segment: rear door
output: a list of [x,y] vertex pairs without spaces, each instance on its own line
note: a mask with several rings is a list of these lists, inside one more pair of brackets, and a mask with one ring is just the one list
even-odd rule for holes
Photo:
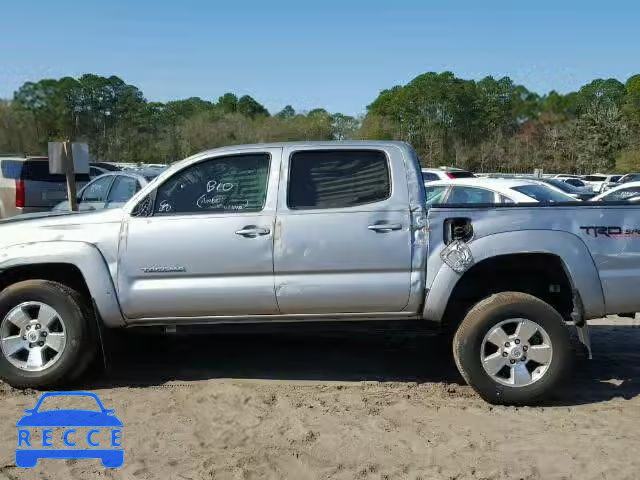
[[274,244],[274,265],[276,294],[280,312],[284,314],[319,314],[401,312],[408,303],[411,271],[411,231],[406,171],[401,152],[396,149],[371,149],[355,148],[333,149],[291,148],[284,149]]

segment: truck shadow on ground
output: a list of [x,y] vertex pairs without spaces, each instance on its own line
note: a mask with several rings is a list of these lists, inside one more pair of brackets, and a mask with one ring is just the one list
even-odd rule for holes
[[[256,333],[239,333],[234,330],[170,336],[138,333],[119,335],[115,346],[110,349],[110,367],[105,373],[82,387],[90,389],[110,388],[120,386],[137,387],[156,386],[171,381],[186,381],[225,378],[274,380],[416,382],[420,383],[437,382],[460,384],[464,383],[457,371],[451,355],[449,337],[416,328],[380,327],[325,328],[284,325]],[[619,397],[630,399],[640,394],[640,326],[593,326],[592,331],[594,360],[580,359],[571,378],[554,396],[551,405],[574,405],[600,402]]]

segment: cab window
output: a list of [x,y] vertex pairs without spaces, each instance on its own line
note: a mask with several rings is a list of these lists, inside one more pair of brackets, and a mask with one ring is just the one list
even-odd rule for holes
[[154,208],[154,215],[198,214],[207,213],[232,213],[257,212],[263,209],[266,198],[270,159],[269,155],[264,153],[212,158],[190,166],[175,174],[158,187]]

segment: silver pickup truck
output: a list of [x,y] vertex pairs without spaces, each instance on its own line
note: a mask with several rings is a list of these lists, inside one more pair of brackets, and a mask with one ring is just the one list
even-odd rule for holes
[[588,348],[587,319],[640,310],[640,210],[632,205],[486,205],[427,207],[418,159],[410,145],[398,142],[304,142],[229,147],[204,152],[177,163],[140,191],[121,209],[33,218],[17,217],[0,224],[0,378],[17,387],[51,387],[77,378],[100,351],[101,332],[129,327],[162,326],[170,331],[194,324],[412,319],[433,322],[454,332],[453,355],[463,377],[486,401],[504,404],[529,404],[546,397],[570,370],[573,356],[572,328]]

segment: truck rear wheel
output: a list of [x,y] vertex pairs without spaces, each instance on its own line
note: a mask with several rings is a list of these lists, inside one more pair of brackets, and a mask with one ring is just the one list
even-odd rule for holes
[[42,388],[53,387],[77,378],[90,364],[97,351],[97,343],[94,331],[95,320],[92,311],[79,293],[60,283],[42,280],[28,280],[9,286],[0,293],[0,378],[16,388]]
[[557,387],[570,372],[574,358],[570,333],[559,313],[548,304],[533,296],[517,292],[501,292],[481,301],[470,310],[456,332],[453,342],[453,351],[456,364],[461,374],[470,386],[484,399],[492,404],[515,405],[532,404],[545,398]]

